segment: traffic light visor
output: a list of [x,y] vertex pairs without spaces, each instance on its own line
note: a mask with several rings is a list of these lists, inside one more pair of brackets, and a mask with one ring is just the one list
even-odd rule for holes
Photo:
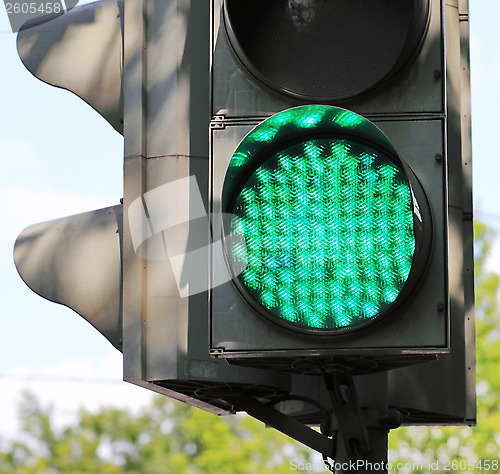
[[225,229],[225,235],[242,235],[240,239],[228,239],[227,256],[230,263],[246,262],[246,269],[234,280],[243,296],[263,315],[275,322],[297,330],[319,334],[337,334],[363,327],[383,317],[399,304],[415,283],[415,262],[422,260],[423,235],[428,224],[422,216],[422,204],[417,202],[412,175],[380,130],[364,118],[347,110],[326,106],[305,106],[287,110],[267,119],[251,131],[240,144],[230,161],[223,192],[223,205],[227,212],[236,216]]

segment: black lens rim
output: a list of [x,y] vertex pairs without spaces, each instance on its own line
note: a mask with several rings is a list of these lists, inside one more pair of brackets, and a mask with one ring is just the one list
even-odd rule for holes
[[222,5],[223,11],[222,18],[228,41],[235,56],[243,69],[260,83],[277,93],[302,101],[329,103],[339,103],[367,95],[391,82],[402,71],[414,61],[423,46],[430,23],[431,13],[431,0],[412,0],[412,13],[411,26],[401,53],[393,65],[382,78],[369,86],[355,92],[347,94],[327,95],[319,95],[311,94],[306,91],[292,90],[287,88],[271,79],[258,69],[246,53],[244,48],[239,40],[231,19],[229,3],[240,0],[224,0]]

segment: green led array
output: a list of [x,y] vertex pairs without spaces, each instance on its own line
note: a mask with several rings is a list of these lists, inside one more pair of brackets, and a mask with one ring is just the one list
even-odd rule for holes
[[268,314],[299,327],[314,330],[331,330],[352,328],[374,319],[397,298],[409,275],[415,250],[411,189],[401,168],[377,150],[349,139],[320,137],[308,139],[288,146],[274,153],[252,172],[238,189],[230,211],[239,218],[230,232],[243,235],[244,239],[236,239],[230,250],[235,261],[246,261],[247,265],[239,279],[253,298]]

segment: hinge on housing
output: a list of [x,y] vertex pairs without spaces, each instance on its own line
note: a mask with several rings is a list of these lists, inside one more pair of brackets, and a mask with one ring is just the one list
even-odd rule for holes
[[226,128],[225,119],[226,119],[225,115],[220,114],[222,115],[216,115],[212,117],[210,124],[210,128],[213,129],[224,129]]
[[215,357],[217,357],[223,354],[224,353],[224,349],[222,348],[218,348],[216,349],[210,349],[209,354],[210,352],[210,356]]

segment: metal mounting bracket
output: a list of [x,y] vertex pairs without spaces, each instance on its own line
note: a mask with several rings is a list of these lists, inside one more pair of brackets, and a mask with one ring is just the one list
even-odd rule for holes
[[251,416],[255,418],[311,448],[331,458],[335,457],[335,440],[310,428],[306,425],[282,413],[268,405],[261,402],[252,396],[244,395],[235,395],[230,398],[230,401],[241,409],[245,411]]

